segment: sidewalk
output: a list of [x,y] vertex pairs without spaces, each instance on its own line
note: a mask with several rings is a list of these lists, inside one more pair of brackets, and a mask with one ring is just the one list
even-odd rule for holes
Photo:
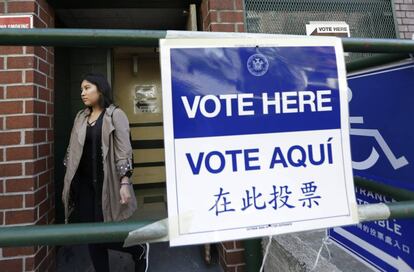
[[[168,271],[191,272],[221,272],[222,270],[218,264],[207,266],[202,259],[203,246],[196,246],[178,247],[170,248],[167,242],[162,243],[150,244],[149,268],[148,272],[163,272]],[[90,261],[88,251],[86,245],[79,245],[75,246],[67,246],[59,248],[57,252],[57,259],[56,272],[93,272],[94,270]],[[129,254],[120,252],[110,251],[110,262],[111,272],[134,272],[134,264]]]

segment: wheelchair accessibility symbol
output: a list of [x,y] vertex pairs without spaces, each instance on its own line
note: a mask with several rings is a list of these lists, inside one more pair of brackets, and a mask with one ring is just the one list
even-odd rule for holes
[[[379,130],[375,129],[370,129],[352,128],[352,124],[364,124],[364,118],[361,116],[350,116],[350,135],[355,136],[370,137],[375,139],[375,140],[393,168],[396,170],[410,164],[404,156],[401,156],[397,158],[381,134]],[[375,146],[373,146],[370,155],[365,160],[359,161],[352,161],[352,167],[357,170],[365,170],[370,168],[376,164],[380,157],[380,155],[377,150]],[[352,101],[352,92],[350,88],[348,88],[348,102]]]

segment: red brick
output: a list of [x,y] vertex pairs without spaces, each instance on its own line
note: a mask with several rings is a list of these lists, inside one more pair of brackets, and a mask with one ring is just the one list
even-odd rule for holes
[[[4,150],[0,148],[0,161],[1,163],[4,159],[3,156],[3,152]],[[1,192],[1,185],[0,187],[0,194]]]
[[3,70],[4,68],[4,58],[2,57],[0,57],[0,69]]
[[226,24],[212,23],[210,26],[212,32],[234,32],[235,30],[235,25],[233,24]]
[[18,54],[22,54],[23,52],[23,47],[21,46],[0,46],[0,53],[1,55]]
[[47,186],[43,186],[42,188],[36,191],[35,196],[35,202],[38,204],[45,200],[47,197]]
[[[44,246],[43,247],[42,246],[36,255],[35,258],[35,264],[37,264],[37,265],[41,263],[45,258],[47,253],[47,248],[48,247]],[[38,271],[44,271],[42,270],[38,269],[40,270]]]
[[221,258],[220,257],[219,262],[224,272],[237,272],[236,267],[238,266],[234,265],[226,265],[225,261]]
[[[47,79],[47,88],[51,89],[51,91],[54,87],[54,82],[53,78],[49,77]],[[52,103],[53,99],[53,91],[50,95],[50,97],[49,101],[51,101]]]
[[26,210],[6,211],[5,214],[5,224],[7,225],[16,224],[31,223],[35,222],[37,218],[37,214],[36,209],[29,209],[31,210]]
[[234,243],[233,241],[229,241],[227,242],[222,242],[222,246],[226,249],[234,249]]
[[51,179],[50,177],[51,171],[48,171],[39,175],[39,182],[38,186],[41,187],[45,185],[50,183]]
[[11,176],[18,176],[22,175],[22,164],[20,163],[11,163],[7,164],[1,164],[0,167],[0,176],[6,177]]
[[18,86],[8,86],[7,89],[7,98],[36,98],[37,96],[37,94],[36,87],[32,85],[28,85],[24,86],[25,85],[22,85]]
[[24,195],[25,199],[25,207],[28,208],[36,206],[38,204],[35,200],[35,193],[29,193],[31,194],[26,194]]
[[233,10],[234,8],[234,1],[232,0],[210,0],[209,3],[209,8],[212,10]]
[[37,14],[37,6],[36,1],[20,1],[16,2],[8,2],[8,12],[11,13],[30,12]]
[[244,246],[242,241],[234,241],[235,245],[235,248],[238,249],[244,249]]
[[39,87],[38,94],[38,98],[42,100],[50,101],[50,91],[48,89],[41,87]]
[[2,270],[2,271],[13,272],[19,272],[23,271],[23,259],[19,258],[21,259],[6,259],[0,260],[0,266]]
[[38,84],[42,86],[46,86],[46,76],[42,74],[36,70],[27,70],[29,71],[25,71],[25,82],[28,83],[34,83]]
[[4,195],[0,197],[0,209],[7,209],[22,208],[23,206],[23,196],[21,195]]
[[10,116],[6,118],[6,127],[7,129],[26,128],[32,128],[37,127],[37,120],[36,116],[32,115],[24,115],[22,116]]
[[43,201],[39,206],[39,217],[43,217],[42,216],[47,214],[50,208],[50,203],[47,199],[46,201]]
[[244,10],[243,1],[244,0],[234,0],[235,2],[235,9],[238,10]]
[[25,113],[33,113],[46,114],[46,103],[42,101],[32,100],[25,102]]
[[5,88],[4,87],[0,87],[0,99],[4,99],[5,97]]
[[29,162],[25,163],[25,175],[30,175],[37,174],[46,170],[46,159],[41,159],[43,160],[38,160],[33,162]]
[[51,117],[47,116],[41,116],[37,117],[39,118],[39,126],[37,127],[42,128],[51,128],[51,123],[50,121]]
[[236,27],[237,28],[236,32],[245,32],[244,24],[237,24]]
[[37,250],[37,246],[30,246],[26,247],[7,247],[3,248],[3,257],[11,257],[18,256],[31,255],[35,254]]
[[39,60],[39,71],[40,71],[45,74],[48,75],[49,75],[50,67],[50,65],[46,62],[42,60]]
[[8,145],[13,145],[20,144],[21,139],[20,138],[20,132],[0,132],[0,144],[1,146]]
[[51,17],[44,9],[40,8],[39,11],[39,16],[41,20],[45,22],[48,27],[49,23]]
[[40,215],[38,221],[37,220],[36,225],[43,225],[47,224],[48,220],[46,213],[45,215]]
[[31,271],[35,270],[35,262],[34,264],[35,258],[33,257],[27,257],[29,258],[25,258],[25,271]]
[[23,106],[22,101],[5,101],[1,102],[0,100],[0,114],[13,114],[22,113],[23,111]]
[[37,271],[41,271],[50,272],[47,270],[49,265],[48,257],[45,257],[40,263],[37,269],[39,270]]
[[45,28],[47,27],[46,23],[40,20],[40,18],[39,18],[36,16],[35,15],[33,22],[34,27],[37,28]]
[[28,46],[28,50],[29,50],[34,54],[40,58],[46,61],[47,59],[47,52],[45,48],[40,46],[34,46],[36,47],[31,47],[29,48]]
[[53,115],[54,113],[54,104],[52,103],[48,103],[47,106],[47,114],[49,114]]
[[22,72],[20,71],[9,71],[5,70],[7,71],[0,71],[0,84],[6,84],[17,83],[21,83],[22,81]]
[[220,22],[240,23],[242,23],[244,22],[244,14],[241,10],[241,12],[237,11],[220,11],[219,14]]
[[48,130],[47,133],[47,141],[52,142],[54,139],[54,131],[52,130]]
[[4,13],[4,2],[0,2],[0,13]]
[[53,9],[51,8],[46,0],[38,0],[37,2],[40,7],[43,8],[48,15],[51,16],[54,14]]
[[[54,66],[51,66],[49,76],[52,78],[54,78]],[[54,63],[54,59],[53,61],[52,65]]]
[[37,178],[33,177],[34,178],[28,178],[10,179],[6,180],[6,192],[22,192],[33,191],[36,186]]
[[36,159],[37,157],[37,148],[34,146],[23,146],[21,147],[11,147],[6,149],[6,158],[8,161],[19,160],[23,160]]
[[2,211],[0,211],[0,225],[4,225],[4,212]]
[[45,142],[46,140],[46,131],[44,130],[37,130],[33,131],[26,131],[25,134],[25,142],[26,144],[33,143]]
[[[4,128],[4,124],[3,126],[4,122],[4,118],[2,117],[0,117],[0,130],[3,130]],[[1,146],[1,141],[0,144]]]
[[207,16],[207,18],[206,18],[209,23],[216,22],[220,21],[219,20],[219,15],[217,14],[220,14],[216,11],[210,11]]
[[229,265],[236,264],[240,264],[245,263],[244,255],[244,251],[238,251],[234,252],[226,252],[224,256],[226,264]]
[[20,56],[16,57],[8,57],[7,60],[7,69],[21,69],[36,68],[37,66],[36,60],[34,57],[30,56]]
[[38,148],[38,154],[39,158],[42,157],[48,156],[51,155],[50,144],[42,144],[44,145],[39,145]]

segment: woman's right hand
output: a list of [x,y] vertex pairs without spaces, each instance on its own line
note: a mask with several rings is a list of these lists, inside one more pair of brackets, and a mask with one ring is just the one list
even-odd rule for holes
[[120,194],[120,203],[123,204],[128,204],[131,200],[131,193],[130,186],[132,186],[128,184],[122,185],[121,183]]

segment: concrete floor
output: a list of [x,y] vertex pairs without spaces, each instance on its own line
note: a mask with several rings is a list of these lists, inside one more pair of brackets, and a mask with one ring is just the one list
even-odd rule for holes
[[[155,272],[176,271],[185,272],[192,272],[196,271],[205,272],[221,272],[222,270],[218,264],[206,265],[203,260],[202,255],[202,246],[175,247],[171,249],[167,243],[156,243],[150,245],[149,267],[148,272]],[[93,272],[94,270],[90,261],[88,250],[85,245],[79,245],[75,246],[67,246],[59,248],[57,252],[57,272]],[[110,251],[109,257],[110,261],[111,272],[134,272],[134,264],[129,254],[114,251]]]
[[[217,272],[222,270],[216,261],[211,265],[205,265],[202,253],[204,249],[202,246],[191,246],[170,248],[167,242],[163,243],[155,243],[150,245],[149,267],[148,271],[153,272],[175,271],[184,272],[193,272],[197,271],[204,272]],[[132,220],[142,220],[146,219],[153,220],[159,220],[167,217],[166,195],[165,188],[152,189],[138,190],[136,195],[138,206],[137,212],[133,216]],[[94,272],[86,245],[77,245],[75,246],[68,246],[60,247],[57,252],[57,272]],[[110,251],[109,255],[110,261],[111,272],[127,272],[134,271],[134,264],[129,253]]]

